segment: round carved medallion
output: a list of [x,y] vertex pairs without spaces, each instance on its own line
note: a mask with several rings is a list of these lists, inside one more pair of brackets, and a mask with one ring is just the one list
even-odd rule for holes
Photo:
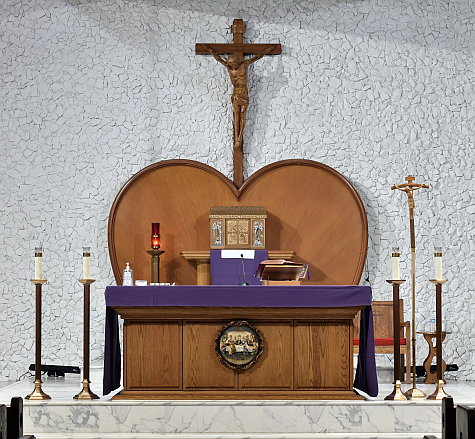
[[250,325],[248,322],[236,320],[223,327],[220,331],[215,341],[215,349],[221,362],[233,369],[245,369],[249,367],[257,361],[263,350],[263,339],[258,329]]

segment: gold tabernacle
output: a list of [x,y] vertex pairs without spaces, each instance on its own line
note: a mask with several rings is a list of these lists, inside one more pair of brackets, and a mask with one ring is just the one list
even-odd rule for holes
[[216,206],[211,208],[209,213],[210,225],[210,249],[265,249],[265,229],[267,216],[266,209],[260,206]]

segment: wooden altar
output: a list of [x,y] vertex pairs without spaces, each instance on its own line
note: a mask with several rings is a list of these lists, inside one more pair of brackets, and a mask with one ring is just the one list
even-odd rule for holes
[[[353,391],[353,370],[352,351],[353,329],[351,323],[360,308],[245,308],[237,310],[222,308],[187,308],[173,307],[164,309],[154,307],[150,308],[116,308],[124,321],[124,391],[112,399],[364,399]],[[251,321],[263,333],[265,350],[258,362],[247,370],[237,371],[220,364],[212,342],[220,328],[236,318],[237,314]]]
[[[353,320],[356,314],[371,301],[371,290],[367,287],[352,286],[332,287],[266,287],[262,286],[238,287],[226,286],[196,287],[108,287],[105,300],[124,320],[124,390],[112,399],[362,399],[353,389]],[[259,330],[263,338],[264,350],[257,363],[244,370],[230,369],[219,361],[214,342],[221,327],[237,319],[246,320]],[[166,306],[173,304],[192,303],[192,306]],[[134,302],[141,305],[146,304],[151,306],[131,306]],[[374,362],[374,349],[371,357]]]
[[[363,303],[350,298],[336,306],[327,301],[294,303],[298,295],[306,296],[304,288],[350,286],[356,289],[362,273],[366,256],[368,231],[364,206],[357,192],[343,176],[333,169],[320,163],[298,159],[273,163],[257,171],[238,188],[218,171],[204,164],[187,160],[169,160],[150,165],[136,174],[122,187],[111,208],[108,231],[109,251],[113,271],[118,285],[122,284],[122,270],[129,261],[136,279],[150,280],[150,259],[146,252],[150,244],[150,223],[160,222],[162,233],[161,282],[177,283],[177,287],[158,287],[168,295],[160,305],[152,301],[144,305],[133,300],[142,287],[131,287],[132,299],[118,300],[106,303],[124,317],[124,391],[116,399],[361,399],[353,390],[353,319],[360,308],[371,306],[371,292]],[[207,304],[212,287],[195,286],[209,282],[209,209],[213,206],[265,206],[267,214],[266,248],[271,258],[289,248],[294,261],[310,265],[308,286],[293,287],[278,306],[272,296],[274,287],[225,287],[217,292],[216,303]],[[266,349],[256,365],[238,372],[227,368],[218,361],[213,342],[220,328],[236,318],[247,320],[261,329]],[[190,288],[208,288],[201,302],[175,303],[178,290]],[[105,383],[108,366],[117,372],[118,354],[108,357],[106,336]],[[103,387],[111,392],[119,386],[116,377]],[[377,381],[374,367],[372,389],[370,393],[377,395]],[[248,306],[240,302],[242,294],[250,294]],[[143,294],[148,295],[156,287],[145,287]],[[369,351],[374,366],[374,345]],[[270,296],[265,304],[261,300],[264,295]],[[229,296],[231,290],[239,299]],[[252,288],[264,288],[266,293]],[[119,330],[110,332],[115,337]]]

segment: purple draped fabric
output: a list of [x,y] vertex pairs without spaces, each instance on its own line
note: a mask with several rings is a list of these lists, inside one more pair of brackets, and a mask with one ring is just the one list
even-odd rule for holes
[[[261,285],[260,278],[253,277],[260,262],[268,259],[268,250],[256,250],[254,259],[226,258],[221,258],[221,250],[210,250],[210,265],[211,285],[240,285],[246,281],[251,285]],[[243,272],[243,263],[244,261],[245,277],[245,280]]]
[[[371,396],[378,396],[378,387],[374,351],[374,341],[373,322],[371,304],[373,299],[370,286],[344,286],[340,285],[322,286],[305,285],[299,286],[231,286],[214,285],[210,286],[110,286],[105,289],[106,307],[139,306],[152,306],[161,307],[165,306],[248,307],[332,307],[364,306],[361,315],[360,347],[354,387],[363,391]],[[118,321],[116,312],[107,311],[106,316],[106,331],[103,391],[105,395],[120,387],[120,365],[116,362],[120,351],[118,340]]]
[[106,395],[120,386],[121,370],[121,354],[119,337],[118,316],[117,312],[110,307],[106,306],[106,316],[105,339],[104,362],[103,389],[103,394]]

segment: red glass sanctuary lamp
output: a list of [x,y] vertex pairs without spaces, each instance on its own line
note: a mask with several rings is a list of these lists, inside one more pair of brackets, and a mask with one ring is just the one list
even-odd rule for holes
[[159,261],[160,255],[164,253],[164,251],[160,250],[160,223],[152,223],[151,246],[152,250],[146,252],[151,255],[151,284],[159,284]]
[[159,249],[160,247],[160,232],[159,234],[160,227],[160,223],[152,223],[152,227],[151,244],[152,249]]

